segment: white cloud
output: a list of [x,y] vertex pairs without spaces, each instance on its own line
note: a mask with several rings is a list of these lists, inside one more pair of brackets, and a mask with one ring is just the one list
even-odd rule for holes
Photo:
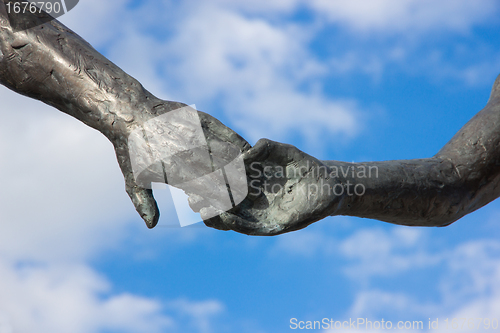
[[[61,18],[96,46],[106,50],[111,58],[143,83],[145,87],[160,97],[198,104],[202,108],[216,113],[222,109],[234,124],[230,124],[252,141],[264,136],[288,142],[295,135],[305,137],[311,147],[318,144],[316,131],[320,129],[321,137],[334,135],[351,136],[360,131],[359,108],[354,101],[333,100],[304,87],[321,87],[321,77],[328,74],[345,75],[359,72],[379,81],[390,66],[396,65],[411,75],[429,75],[433,78],[458,80],[470,85],[489,84],[491,68],[500,68],[498,63],[484,59],[489,52],[479,52],[475,45],[467,51],[475,60],[467,64],[459,64],[447,58],[432,62],[422,45],[447,32],[470,33],[473,26],[486,24],[494,19],[499,7],[495,0],[483,0],[475,2],[446,0],[438,2],[413,0],[391,1],[387,0],[327,1],[319,0],[309,1],[289,0],[252,2],[219,0],[203,1],[192,0],[179,3],[171,1],[146,1],[128,11],[123,0],[114,0],[104,5],[100,1],[90,0]],[[309,44],[327,24],[320,20],[291,24],[286,15],[299,12],[303,7],[313,8],[316,17],[327,16],[331,22],[340,23],[340,36],[346,36],[346,28],[372,36],[384,37],[404,34],[405,38],[398,38],[387,44],[370,38],[351,37],[344,44],[341,37],[330,60],[322,62],[315,59]],[[326,114],[312,114],[302,130],[299,125],[303,112],[310,104],[319,103]],[[91,13],[93,20],[89,25],[89,15],[81,15],[83,11]],[[443,43],[437,41],[436,48],[441,49]],[[443,50],[448,55],[455,51]],[[156,71],[163,67],[161,75]],[[289,123],[294,129],[286,129]]]
[[[499,61],[500,52],[496,51],[480,50],[465,50],[469,55],[477,59],[467,64],[459,66],[449,60],[445,54],[447,52],[436,49],[431,52],[421,59],[421,63],[409,73],[414,74],[419,71],[428,71],[429,69],[436,68],[433,72],[432,80],[437,81],[445,79],[452,79],[459,82],[463,82],[469,86],[477,86],[479,85],[492,86],[494,81],[500,70],[500,59]],[[486,52],[486,57],[483,56]]]
[[190,324],[197,332],[206,333],[217,332],[217,329],[213,327],[212,321],[214,316],[219,315],[224,312],[225,308],[223,304],[216,300],[210,300],[197,302],[193,302],[185,299],[180,299],[170,302],[168,305],[171,309],[181,314],[181,316],[187,316]]
[[311,0],[310,4],[318,13],[324,15],[330,20],[345,26],[355,31],[367,33],[383,33],[391,35],[401,33],[415,33],[445,30],[467,32],[474,25],[493,18],[498,9],[498,3],[494,0],[484,0],[471,2],[467,0],[443,0],[438,2],[429,0],[401,0],[397,1],[387,0],[355,0],[351,1],[329,0]]
[[[143,231],[147,231],[125,192],[123,179],[111,144],[103,135],[72,118],[48,106],[1,88],[0,129],[0,164],[2,188],[0,192],[0,296],[0,332],[97,332],[107,329],[123,332],[164,332],[166,328],[193,326],[195,332],[207,332],[215,309],[216,301],[206,301],[207,313],[200,313],[200,302],[183,301],[183,312],[190,312],[188,322],[179,322],[180,311],[175,317],[166,315],[168,300],[156,300],[129,293],[115,294],[112,289],[112,283],[92,268],[88,262],[104,251],[121,249],[130,240],[129,231],[140,226]],[[156,233],[156,238],[174,238],[173,245],[186,241],[192,242],[197,233],[190,229],[178,229],[173,233]],[[139,232],[142,237],[137,248],[147,250],[153,245],[140,243],[153,238]],[[164,211],[163,218],[168,217],[168,211]]]
[[[131,225],[139,224],[145,227],[125,192],[124,180],[118,165],[113,147],[103,135],[71,117],[53,108],[0,87],[0,99],[2,103],[0,114],[3,120],[0,124],[0,176],[4,189],[0,194],[0,204],[2,228],[0,235],[0,255],[13,260],[71,261],[88,259],[101,251],[119,247],[129,232]],[[122,26],[115,24],[125,10],[125,1],[112,1],[103,5],[100,1],[86,1],[78,4],[76,8],[63,18],[68,19],[71,28],[75,25],[90,34],[92,41],[101,37],[107,42],[115,40],[102,32],[112,30],[111,36],[120,35],[123,31],[128,32],[126,24]],[[164,210],[162,214],[162,221],[176,215]],[[98,9],[105,5],[109,15],[105,15]],[[193,232],[185,231],[186,235]]]
[[[0,92],[2,103],[0,114],[4,121],[0,125],[0,165],[3,190],[0,194],[0,205],[2,228],[0,235],[0,254],[14,260],[30,259],[57,260],[84,258],[104,248],[115,246],[122,236],[122,227],[130,223],[129,217],[133,210],[125,193],[123,179],[115,158],[112,146],[104,136],[72,118],[43,104],[13,93],[3,88]],[[111,218],[117,222],[106,223]]]
[[390,314],[390,318],[396,318],[407,319],[414,318],[415,320],[419,320],[438,310],[438,306],[427,304],[421,305],[410,297],[404,293],[390,292],[374,289],[366,291],[362,291],[357,294],[352,306],[349,310],[349,316],[353,318],[369,318],[374,320],[381,319],[385,316]]
[[[361,230],[341,244],[342,252],[349,258],[360,258],[361,265],[348,266],[346,272],[350,277],[383,274],[390,270],[392,277],[405,270],[426,268],[439,263],[440,270],[438,274],[430,273],[433,277],[429,282],[429,290],[421,294],[411,294],[411,287],[401,291],[391,291],[373,286],[374,280],[363,281],[364,285],[356,296],[346,315],[354,318],[361,317],[376,320],[383,318],[395,318],[402,320],[421,320],[426,323],[425,331],[428,327],[428,318],[434,320],[439,317],[439,329],[431,332],[448,332],[451,326],[446,329],[445,319],[449,318],[449,326],[453,318],[498,318],[500,311],[500,242],[493,240],[473,240],[464,242],[446,250],[430,250],[432,240],[423,234],[412,232],[420,229],[397,229],[386,232],[380,229]],[[483,326],[477,328],[479,321],[475,319],[476,331],[489,331]],[[430,296],[435,291],[435,286],[439,286],[435,295]],[[377,262],[374,269],[371,261]]]
[[247,1],[243,0],[215,0],[213,2],[225,7],[247,12],[254,13],[270,14],[271,13],[289,13],[296,9],[299,4],[300,4],[301,0],[276,0],[272,1],[262,0]]
[[427,0],[403,0],[399,1],[383,0],[357,0],[353,1],[323,0],[313,0],[306,3],[315,11],[317,17],[327,18],[317,25],[324,27],[335,27],[334,38],[339,40],[339,46],[331,50],[331,58],[328,63],[330,73],[339,76],[351,75],[356,72],[365,75],[378,82],[395,69],[410,76],[425,76],[434,83],[450,79],[471,86],[490,85],[500,68],[497,49],[478,34],[475,28],[487,27],[494,29],[500,8],[496,0],[484,0],[473,2],[466,0],[447,0],[438,2]]
[[340,134],[347,136],[354,135],[359,129],[359,120],[354,116],[361,111],[356,102],[349,100],[331,100],[318,91],[300,89],[300,84],[311,85],[324,71],[323,66],[307,53],[308,34],[293,26],[275,26],[261,19],[250,19],[236,13],[218,8],[208,7],[196,12],[185,21],[175,38],[167,45],[174,59],[167,61],[165,72],[174,74],[175,82],[171,87],[177,88],[189,100],[201,99],[208,102],[220,99],[217,105],[222,105],[232,124],[248,138],[254,141],[261,137],[283,140],[303,136],[312,147],[321,140],[318,139]]
[[25,265],[21,266],[9,263],[0,259],[0,312],[4,320],[4,330],[22,333],[35,332],[97,332],[103,329],[119,330],[123,332],[162,332],[172,324],[172,320],[161,313],[161,304],[157,301],[127,294],[108,296],[110,287],[107,281],[86,266],[78,265]]
[[224,310],[224,305],[217,300],[197,301],[182,299],[167,302],[126,293],[114,294],[109,281],[84,264],[16,264],[0,259],[0,333],[75,332],[96,333],[105,330],[124,332],[185,332],[189,327],[191,332],[207,333],[214,332],[212,320]]
[[[360,132],[363,127],[363,108],[355,100],[327,98],[322,92],[321,80],[326,74],[345,75],[358,71],[379,81],[390,65],[397,65],[411,73],[432,73],[433,77],[450,78],[472,84],[489,82],[486,73],[498,65],[478,59],[476,63],[459,67],[445,59],[433,60],[419,53],[420,42],[408,42],[398,39],[397,44],[375,49],[361,45],[358,39],[343,52],[344,46],[337,47],[340,54],[324,62],[318,61],[310,51],[309,43],[323,25],[315,23],[290,24],[285,15],[305,6],[313,8],[319,16],[326,15],[332,20],[357,31],[376,32],[382,35],[426,33],[438,34],[444,31],[467,31],[476,24],[484,24],[496,11],[496,2],[484,0],[479,3],[462,0],[438,2],[409,0],[395,1],[382,0],[349,2],[341,1],[268,1],[263,3],[217,0],[207,2],[189,1],[183,3],[146,1],[134,10],[126,10],[122,0],[114,0],[104,9],[100,1],[87,1],[83,7],[63,17],[71,27],[80,32],[92,42],[103,47],[111,58],[143,83],[146,88],[163,98],[198,104],[203,111],[209,109],[215,116],[222,110],[232,127],[253,143],[262,136],[284,142],[298,137],[306,141],[308,149],[324,145],[324,139],[350,138]],[[83,11],[100,13],[90,26]],[[155,36],[154,30],[165,34],[165,39]],[[266,14],[278,16],[277,21]],[[106,12],[106,19],[100,18]]]
[[352,262],[344,269],[346,274],[353,278],[365,281],[374,276],[393,276],[409,270],[413,270],[435,265],[441,261],[442,257],[436,254],[432,254],[424,250],[425,239],[425,235],[422,229],[394,226],[388,233],[382,229],[361,229],[340,243],[340,252]]
[[124,332],[161,332],[171,320],[161,313],[160,302],[132,295],[103,296],[110,291],[109,283],[86,264],[86,260],[105,250],[117,247],[126,235],[126,227],[132,223],[139,223],[139,218],[129,218],[135,213],[124,190],[123,181],[111,145],[104,136],[73,119],[45,105],[1,88],[0,95],[2,101],[0,131],[0,164],[2,187],[0,194],[0,282],[0,310],[4,331],[23,332],[96,332],[104,328],[118,329]]
[[278,236],[276,243],[271,253],[274,254],[284,252],[292,256],[299,256],[310,257],[322,255],[327,255],[333,253],[337,248],[338,241],[335,238],[327,236],[324,232],[315,232],[307,230],[302,230],[298,232],[294,232]]
[[448,267],[448,278],[441,283],[441,291],[447,297],[448,302],[453,303],[460,299],[463,299],[468,297],[489,296],[495,295],[500,298],[500,257],[500,242],[496,241],[471,241],[457,246],[451,254],[446,262]]
[[78,5],[71,11],[58,19],[79,35],[96,47],[104,47],[113,40],[120,37],[122,33],[122,29],[126,28],[129,24],[130,15],[125,6],[130,2],[127,0],[110,0],[106,1],[92,0],[86,0],[84,1],[79,1]]

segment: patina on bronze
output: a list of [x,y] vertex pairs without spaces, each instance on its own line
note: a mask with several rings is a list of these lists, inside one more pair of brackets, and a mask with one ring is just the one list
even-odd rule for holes
[[[274,235],[300,229],[328,216],[345,215],[369,218],[409,226],[446,226],[492,201],[500,195],[500,79],[497,79],[486,107],[470,120],[435,156],[425,159],[356,163],[318,160],[293,146],[262,139],[253,148],[239,135],[208,114],[199,112],[202,128],[211,150],[217,152],[218,156],[231,155],[227,150],[227,142],[243,151],[250,192],[244,201],[229,211],[218,211],[202,193],[189,193],[191,207],[200,213],[206,225],[223,230],[232,230],[251,235]],[[126,140],[132,132],[149,120],[167,112],[184,107],[183,103],[161,100],[151,94],[139,83],[99,53],[83,39],[56,20],[43,23],[46,14],[8,14],[5,4],[11,0],[0,0],[0,83],[19,93],[42,101],[76,118],[105,135],[115,147],[117,159],[125,178],[126,190],[138,212],[150,228],[155,226],[159,217],[159,212],[151,190],[138,185],[133,174]],[[185,143],[180,141],[168,143],[182,147]],[[179,171],[178,179],[183,180],[183,172]],[[366,176],[367,169],[375,174]]]

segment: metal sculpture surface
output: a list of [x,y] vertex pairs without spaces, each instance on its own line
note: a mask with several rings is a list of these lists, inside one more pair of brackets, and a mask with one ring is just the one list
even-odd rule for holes
[[[292,146],[261,138],[253,148],[239,135],[206,113],[197,112],[207,147],[201,150],[209,159],[192,150],[153,167],[147,165],[139,169],[147,172],[149,179],[176,180],[175,185],[194,181],[189,187],[183,188],[189,196],[190,206],[200,213],[206,225],[223,230],[231,230],[254,235],[274,235],[300,229],[328,216],[345,215],[370,218],[397,224],[413,226],[446,226],[497,198],[500,193],[500,80],[497,79],[486,107],[475,116],[432,158],[360,163],[349,163],[337,161],[321,161]],[[48,20],[45,13],[9,13],[5,5],[12,0],[0,0],[0,83],[16,92],[42,101],[76,118],[105,135],[114,146],[118,162],[125,178],[126,190],[138,212],[151,229],[158,223],[159,212],[151,190],[134,172],[134,159],[131,155],[130,141],[139,142],[150,150],[152,146],[145,131],[153,119],[186,107],[183,103],[161,100],[151,94],[139,83],[99,53],[83,39],[56,20]],[[238,193],[246,193],[236,201],[237,193],[231,188],[233,208],[221,209],[205,183],[196,179],[228,164],[240,153],[244,163],[247,188]],[[193,136],[173,135],[160,140],[154,149],[158,154],[171,155],[172,151],[185,152]],[[171,117],[166,127],[192,129],[187,127],[185,118]],[[224,173],[225,182],[220,185],[229,191],[228,174]],[[144,132],[144,142],[140,137]]]

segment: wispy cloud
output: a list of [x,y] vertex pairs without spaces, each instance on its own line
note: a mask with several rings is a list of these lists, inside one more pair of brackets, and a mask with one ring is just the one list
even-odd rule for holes
[[173,320],[162,313],[162,307],[160,302],[131,294],[115,294],[109,295],[110,286],[107,280],[85,265],[74,264],[56,265],[58,264],[38,265],[29,264],[21,266],[12,264],[0,259],[0,278],[2,282],[0,289],[0,312],[5,319],[2,332],[34,332],[98,332],[104,329],[118,330],[122,332],[162,332],[173,325]]
[[217,300],[210,300],[195,302],[185,299],[179,299],[174,301],[169,302],[167,306],[172,311],[177,313],[181,320],[187,320],[187,324],[183,327],[192,327],[196,332],[205,333],[218,332],[219,330],[212,325],[213,318],[223,313],[225,309],[225,306]]
[[[431,280],[423,295],[412,293],[409,288],[405,291],[386,290],[377,286],[374,278],[359,280],[361,289],[357,292],[351,307],[345,315],[353,318],[362,317],[372,318],[377,321],[383,318],[408,318],[427,321],[428,317],[440,318],[441,324],[438,332],[446,332],[444,319],[463,318],[496,318],[500,310],[500,242],[486,239],[466,241],[446,250],[431,250],[433,241],[424,234],[406,229],[397,229],[386,231],[380,229],[360,230],[341,245],[342,253],[351,258],[359,258],[361,265],[349,265],[345,273],[354,278],[379,275],[398,277],[405,271],[418,272],[428,274],[430,268],[438,264],[440,269],[433,271]],[[476,331],[488,331],[482,323]],[[405,230],[403,235],[399,230]],[[433,292],[438,294],[430,296]],[[479,325],[478,319],[475,325]]]
[[352,278],[366,281],[374,276],[393,276],[409,270],[419,269],[437,264],[443,259],[438,254],[432,254],[425,250],[425,236],[421,229],[402,227],[392,227],[389,233],[383,229],[361,229],[343,241],[340,245],[340,252],[346,257],[350,259],[350,263],[345,269],[345,273]]
[[[62,260],[80,258],[86,258],[105,248],[111,248],[117,244],[123,235],[119,228],[132,223],[127,217],[132,211],[127,205],[127,198],[123,190],[123,181],[114,154],[114,150],[104,136],[72,118],[43,104],[13,93],[3,88],[0,92],[2,103],[0,113],[4,120],[0,126],[0,147],[3,190],[0,194],[0,206],[3,231],[0,235],[0,254],[15,260],[27,259]],[[108,235],[99,240],[96,231],[108,229]],[[115,228],[105,221],[114,215]]]
[[324,67],[306,51],[307,35],[294,26],[275,26],[261,19],[248,18],[238,13],[215,7],[211,7],[198,11],[184,22],[175,38],[167,45],[174,60],[166,61],[165,72],[174,74],[173,88],[181,89],[188,100],[198,98],[222,106],[226,115],[237,130],[253,141],[261,137],[283,140],[301,136],[310,144],[317,144],[320,139],[316,136],[324,137],[341,134],[349,136],[357,133],[359,121],[355,117],[360,108],[355,101],[347,100],[331,100],[315,89],[303,90],[300,85],[311,86],[324,72]]
[[427,33],[446,30],[466,33],[476,24],[494,17],[499,8],[498,3],[493,0],[484,0],[473,2],[465,0],[445,0],[438,2],[427,0],[403,0],[394,2],[390,0],[373,0],[369,1],[357,0],[347,2],[338,0],[314,0],[309,2],[311,7],[316,10],[318,14],[323,15],[330,21],[347,27],[355,31],[370,34],[378,34],[383,33],[388,35],[403,34]]
[[283,253],[293,257],[305,257],[307,258],[315,256],[331,255],[337,251],[338,245],[338,240],[322,232],[314,232],[306,230],[303,230],[299,232],[295,232],[279,236],[274,247],[272,248],[271,253],[273,255],[280,255]]

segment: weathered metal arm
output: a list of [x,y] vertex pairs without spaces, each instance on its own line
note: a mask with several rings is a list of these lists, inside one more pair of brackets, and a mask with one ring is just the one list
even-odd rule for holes
[[245,154],[251,194],[236,208],[227,212],[221,212],[217,218],[207,219],[206,223],[216,228],[236,230],[247,234],[264,235],[273,235],[300,229],[327,216],[344,215],[376,219],[396,224],[412,226],[445,226],[482,207],[500,196],[500,75],[494,83],[490,98],[485,108],[476,115],[433,157],[425,159],[401,160],[377,162],[349,163],[338,161],[320,161],[294,147],[263,139]]
[[[367,189],[366,197],[352,196],[340,204],[335,213],[339,215],[351,215],[378,219],[396,224],[426,226],[445,226],[478,209],[500,196],[500,75],[494,83],[490,97],[485,108],[478,113],[432,158],[416,160],[364,163],[378,167],[379,178],[362,179]],[[334,165],[341,162],[332,162],[326,164]]]
[[500,196],[500,108],[499,97],[500,79],[496,79],[491,97],[486,107],[465,125],[434,157],[421,160],[379,162],[371,165],[378,165],[380,177],[379,182],[367,180],[367,186],[370,190],[371,205],[359,198],[354,197],[339,208],[339,214],[352,215],[352,211],[356,211],[355,216],[375,218],[398,224],[432,226],[445,226],[478,209]]
[[[38,20],[46,20],[46,14],[15,13],[7,13],[5,3],[11,0],[0,0],[0,83],[18,93],[37,99],[58,109],[80,120],[89,126],[103,133],[114,145],[118,161],[125,178],[126,190],[137,210],[150,229],[155,226],[159,217],[159,212],[151,190],[138,186],[134,178],[127,143],[128,137],[133,130],[141,126],[150,119],[186,105],[182,103],[160,100],[145,89],[141,84],[103,56],[83,39],[56,20],[51,21],[26,30],[25,25],[34,26],[30,22]],[[200,111],[199,116],[207,141],[217,148],[217,143],[230,141],[243,151],[251,147],[244,139],[214,118]],[[171,146],[182,146],[184,142],[169,142]]]

